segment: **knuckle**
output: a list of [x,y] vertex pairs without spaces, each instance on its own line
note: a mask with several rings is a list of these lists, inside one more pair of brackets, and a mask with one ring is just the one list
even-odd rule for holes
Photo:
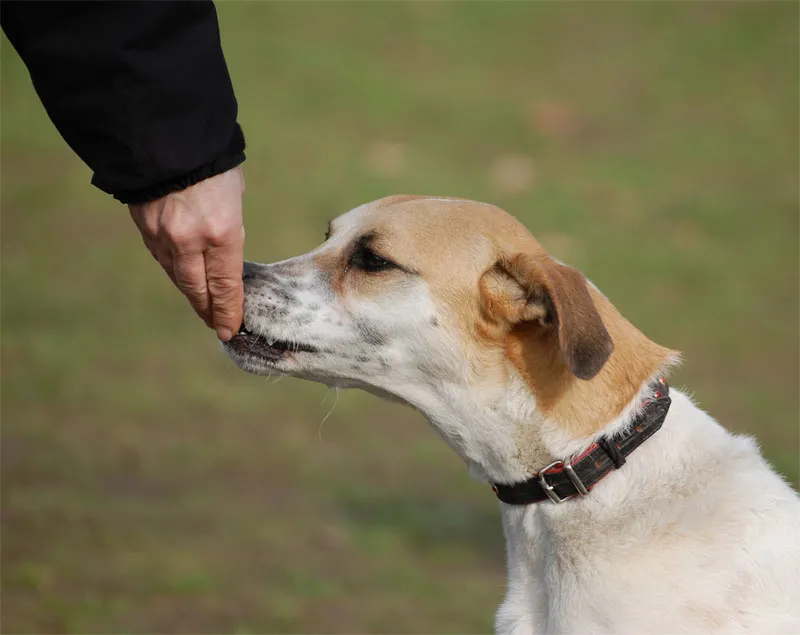
[[210,243],[219,246],[235,243],[241,234],[240,224],[231,222],[226,219],[220,219],[212,218],[207,220],[206,229],[206,235]]
[[198,224],[194,216],[187,210],[180,206],[175,205],[166,210],[161,220],[161,233],[173,244],[179,246],[187,246],[195,243],[200,236]]
[[175,273],[176,283],[184,294],[191,295],[201,295],[207,293],[208,289],[205,279],[201,276],[194,275],[176,266]]
[[177,270],[175,272],[176,282],[184,293],[195,295],[202,294],[207,292],[207,286],[203,280],[198,280],[197,278],[188,276],[184,273]]
[[243,294],[243,287],[241,279],[221,278],[209,278],[208,283],[208,287],[209,291],[216,301],[224,303],[236,299]]
[[214,241],[235,242],[241,233],[241,228],[243,224],[241,212],[229,207],[224,207],[205,217],[205,227],[207,236]]
[[158,236],[159,232],[159,224],[157,219],[146,217],[140,226],[140,230],[143,236],[147,239],[153,240]]
[[207,295],[207,290],[204,286],[193,283],[188,283],[185,281],[176,280],[176,284],[182,293],[191,300],[199,300],[204,299]]
[[167,221],[163,227],[164,233],[169,242],[177,246],[188,246],[194,243],[198,238],[196,228],[188,223],[180,221]]
[[153,239],[158,235],[159,229],[159,215],[153,212],[153,208],[147,204],[136,207],[131,207],[131,216],[145,239]]

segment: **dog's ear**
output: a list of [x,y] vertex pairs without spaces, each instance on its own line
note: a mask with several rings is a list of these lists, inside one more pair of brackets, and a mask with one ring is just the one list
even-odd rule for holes
[[558,348],[568,369],[578,378],[588,380],[598,373],[613,351],[613,342],[591,298],[585,277],[578,270],[559,263],[545,255],[537,256],[518,254],[512,257],[500,259],[481,279],[481,293],[484,311],[495,321],[503,321],[510,329],[530,322],[557,335]]

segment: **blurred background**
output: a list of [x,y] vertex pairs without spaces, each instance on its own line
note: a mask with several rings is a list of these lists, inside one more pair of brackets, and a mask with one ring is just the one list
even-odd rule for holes
[[[245,205],[248,259],[274,261],[304,252],[322,241],[328,218],[390,192],[464,196],[496,203],[520,217],[554,255],[584,270],[628,318],[657,342],[684,351],[685,363],[672,379],[729,428],[757,436],[769,460],[798,486],[798,5],[794,3],[223,3],[218,6],[223,42],[249,146]],[[4,633],[488,632],[504,588],[504,555],[497,503],[488,488],[476,484],[419,414],[364,394],[341,393],[291,379],[265,380],[237,371],[143,247],[125,208],[90,186],[90,173],[69,150],[47,118],[13,49],[2,39],[2,583]]]

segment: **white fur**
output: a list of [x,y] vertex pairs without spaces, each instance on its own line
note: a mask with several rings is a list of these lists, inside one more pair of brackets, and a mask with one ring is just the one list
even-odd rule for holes
[[[680,391],[673,389],[671,407],[662,429],[628,457],[626,465],[594,488],[589,496],[558,505],[548,503],[522,507],[501,505],[508,552],[509,587],[496,618],[496,632],[517,634],[548,633],[666,633],[800,633],[800,505],[794,491],[768,467],[752,438],[732,436]],[[553,447],[554,456],[568,456],[576,449],[565,443],[561,449]]]
[[[800,633],[800,503],[796,494],[763,460],[753,439],[731,435],[680,391],[672,389],[673,402],[662,429],[627,458],[625,466],[601,481],[588,496],[557,505],[548,502],[520,507],[501,504],[508,559],[508,589],[496,617],[496,632],[512,634],[567,633],[581,634]],[[373,210],[365,205],[336,220],[332,238],[312,253],[279,263],[261,266],[262,282],[248,285],[245,301],[246,327],[267,337],[319,345],[324,350],[272,359],[251,351],[227,349],[236,362],[250,372],[292,375],[336,386],[358,387],[405,402],[423,412],[446,442],[464,459],[472,475],[484,482],[515,482],[530,475],[520,456],[518,441],[523,436],[539,467],[575,454],[589,446],[595,438],[570,439],[560,427],[540,415],[533,394],[509,366],[509,380],[501,387],[484,379],[465,356],[459,339],[446,328],[430,326],[434,318],[447,325],[448,319],[422,279],[413,279],[378,297],[335,294],[313,258],[351,242]],[[603,432],[613,432],[627,424],[648,389],[645,381],[639,395]]]

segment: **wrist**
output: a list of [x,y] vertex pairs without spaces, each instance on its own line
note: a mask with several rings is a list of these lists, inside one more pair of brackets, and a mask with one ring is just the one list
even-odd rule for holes
[[215,160],[197,168],[177,178],[137,190],[118,192],[113,194],[114,198],[127,205],[143,204],[163,197],[171,193],[183,190],[202,181],[230,170],[243,163],[246,157],[244,152],[245,142],[242,130],[237,124],[236,129],[226,152]]

